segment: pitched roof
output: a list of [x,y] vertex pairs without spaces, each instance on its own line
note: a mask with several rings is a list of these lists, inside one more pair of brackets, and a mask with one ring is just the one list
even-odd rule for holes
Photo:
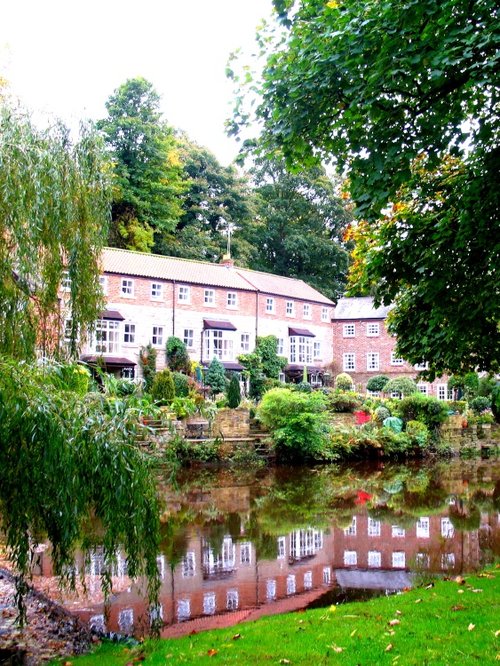
[[247,269],[200,261],[163,256],[113,248],[103,248],[103,271],[118,274],[161,279],[209,286],[258,292],[320,303],[333,306],[333,302],[311,286],[300,280]]
[[334,311],[333,319],[338,320],[369,319],[385,319],[387,316],[392,306],[382,306],[375,308],[372,297],[354,297],[350,298],[340,298]]

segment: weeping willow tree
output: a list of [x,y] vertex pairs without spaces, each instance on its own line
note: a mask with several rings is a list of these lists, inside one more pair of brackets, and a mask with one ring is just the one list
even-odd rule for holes
[[100,251],[107,236],[110,206],[107,167],[99,139],[90,126],[82,126],[80,140],[72,144],[67,127],[59,123],[46,130],[37,130],[26,115],[3,104],[0,108],[0,352],[19,358],[32,358],[36,349],[54,353],[57,341],[60,287],[64,275],[68,286],[66,307],[71,313],[71,351],[75,354],[79,332],[94,321],[101,305],[102,295],[98,280]]
[[127,401],[109,400],[103,394],[81,391],[82,382],[68,381],[72,373],[82,371],[81,366],[56,366],[35,361],[36,355],[57,353],[61,283],[67,286],[65,306],[71,317],[71,351],[76,354],[79,332],[89,329],[103,303],[98,281],[100,252],[107,235],[109,208],[107,169],[99,141],[91,128],[84,128],[78,143],[72,143],[67,129],[59,124],[43,132],[35,128],[27,116],[5,106],[0,109],[0,524],[11,558],[18,571],[18,596],[21,614],[32,552],[41,539],[50,538],[55,569],[61,575],[73,569],[75,548],[102,544],[109,565],[103,581],[105,593],[110,591],[110,571],[118,548],[125,548],[131,577],[147,574],[150,603],[157,602],[159,579],[156,561],[159,539],[158,506],[155,488],[145,459],[135,444],[141,415]]

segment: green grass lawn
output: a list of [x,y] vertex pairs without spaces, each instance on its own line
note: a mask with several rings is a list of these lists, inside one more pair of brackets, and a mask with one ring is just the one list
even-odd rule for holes
[[364,665],[389,664],[397,666],[410,664],[451,665],[500,663],[500,567],[482,574],[466,576],[464,582],[436,580],[433,587],[415,589],[395,596],[266,618],[229,628],[169,640],[149,641],[133,649],[105,642],[92,654],[70,660],[76,666],[96,665],[105,666],[145,663],[153,665],[184,664],[305,664],[312,666],[323,664]]

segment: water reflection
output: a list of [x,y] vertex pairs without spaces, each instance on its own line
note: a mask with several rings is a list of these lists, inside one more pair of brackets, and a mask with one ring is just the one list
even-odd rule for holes
[[[455,573],[478,569],[500,553],[500,463],[492,461],[471,462],[456,461],[425,466],[403,466],[296,469],[276,469],[244,474],[198,470],[183,474],[175,488],[159,483],[164,500],[162,552],[157,556],[162,582],[159,607],[151,610],[154,618],[163,620],[165,636],[231,624],[261,616],[349,598],[358,598],[376,591],[395,591],[412,585],[413,577],[420,572]],[[110,614],[105,622],[98,576],[106,567],[102,551],[96,548],[86,566],[87,595],[66,595],[63,602],[98,629],[125,633],[145,631],[150,621],[140,585],[128,579],[126,559],[118,553],[112,569],[114,588]],[[35,573],[39,575],[38,584],[56,594],[48,551],[41,549]],[[81,558],[74,563],[78,570],[85,566]]]

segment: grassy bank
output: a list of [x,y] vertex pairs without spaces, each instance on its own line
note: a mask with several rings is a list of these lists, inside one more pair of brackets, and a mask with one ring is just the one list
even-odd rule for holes
[[491,664],[500,662],[500,567],[482,574],[466,576],[464,580],[436,581],[432,586],[415,589],[396,596],[267,618],[233,627],[170,640],[148,641],[132,650],[116,644],[103,643],[93,654],[71,660],[77,666],[98,665],[107,666],[133,663],[158,664],[315,664],[371,665],[380,664],[402,665],[413,664],[452,665],[465,662]]

